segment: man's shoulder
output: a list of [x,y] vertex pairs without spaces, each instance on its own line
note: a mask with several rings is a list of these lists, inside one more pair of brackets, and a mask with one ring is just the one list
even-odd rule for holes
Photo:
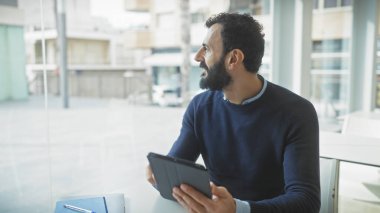
[[310,101],[303,97],[293,92],[288,89],[276,84],[268,82],[268,86],[271,97],[271,101],[275,101],[276,102],[284,108],[289,108],[295,110],[297,110],[301,108],[303,109],[314,110],[314,106],[313,105]]
[[192,99],[191,103],[198,106],[201,105],[206,105],[210,104],[214,102],[220,98],[222,98],[222,92],[218,91],[215,91],[207,90],[198,94]]

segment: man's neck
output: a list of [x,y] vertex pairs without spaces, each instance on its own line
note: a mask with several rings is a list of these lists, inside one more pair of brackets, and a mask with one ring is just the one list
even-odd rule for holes
[[261,90],[263,86],[263,82],[259,79],[257,74],[249,73],[248,74],[238,79],[234,79],[231,83],[230,85],[223,89],[223,91],[225,98],[229,100],[232,103],[240,105],[244,101],[248,99],[257,95]]

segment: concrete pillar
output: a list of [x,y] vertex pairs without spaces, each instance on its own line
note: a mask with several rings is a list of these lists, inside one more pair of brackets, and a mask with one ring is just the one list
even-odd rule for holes
[[375,109],[376,87],[376,46],[378,22],[379,0],[369,0],[363,1],[353,0],[353,21],[351,45],[351,60],[350,73],[349,96],[349,112],[360,111],[371,111]]

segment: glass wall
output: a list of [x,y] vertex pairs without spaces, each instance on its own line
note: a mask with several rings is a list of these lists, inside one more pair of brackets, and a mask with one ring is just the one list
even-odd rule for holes
[[[150,78],[141,62],[151,50],[145,47],[149,40],[140,41],[138,36],[150,23],[137,23],[133,26],[114,27],[119,24],[117,20],[108,20],[113,14],[102,14],[109,11],[132,26],[135,17],[141,17],[141,12],[131,17],[124,15],[125,9],[122,1],[118,1],[120,5],[88,0],[79,1],[73,0],[66,0],[68,83],[69,108],[64,108],[60,81],[62,74],[59,63],[60,49],[58,43],[53,0],[44,0],[45,31],[41,31],[40,4],[30,0],[18,0],[16,4],[6,5],[8,20],[19,15],[24,17],[20,25],[2,24],[5,13],[0,14],[0,183],[0,212],[15,213],[23,212],[38,213],[54,212],[56,201],[70,197],[85,196],[98,196],[122,192],[127,200],[135,195],[134,202],[144,201],[144,195],[156,192],[145,181],[144,174],[146,163],[146,154],[152,150],[163,153],[167,151],[179,131],[183,108],[164,109],[151,106],[149,100]],[[126,203],[126,212],[134,212],[130,203]],[[164,118],[169,123],[160,129],[160,123]],[[123,61],[118,59],[129,59],[132,51],[134,60]],[[121,49],[129,49],[128,53],[123,51],[117,52]],[[47,55],[43,61],[43,49]]]
[[[22,212],[41,213],[54,211],[56,201],[69,197],[123,193],[126,199],[126,210],[132,212],[138,206],[155,206],[156,200],[147,200],[146,196],[157,193],[145,180],[146,153],[153,151],[166,154],[180,131],[184,107],[158,107],[152,105],[155,85],[168,85],[168,92],[178,98],[181,77],[178,62],[172,58],[160,58],[152,64],[145,63],[147,58],[155,54],[167,56],[180,54],[178,9],[172,1],[162,0],[152,0],[152,8],[139,9],[138,15],[126,10],[122,2],[111,4],[90,0],[67,0],[68,90],[70,108],[63,108],[62,92],[60,88],[62,73],[59,62],[60,49],[57,43],[57,30],[53,0],[44,0],[45,29],[43,38],[39,3],[27,0],[19,0],[17,4],[0,2],[0,6],[13,7],[25,16],[24,25],[2,24],[0,15],[0,201],[0,212]],[[303,83],[311,85],[309,98],[316,108],[320,118],[335,119],[348,113],[348,97],[351,42],[352,12],[350,0],[313,0],[312,48],[310,72],[310,81]],[[339,190],[340,212],[356,212],[357,208],[365,208],[379,212],[378,201],[379,170],[375,167],[342,163]],[[271,12],[273,0],[238,0],[230,2],[228,10],[232,12],[248,12],[263,24],[265,36],[265,53],[259,73],[272,81],[272,21]],[[201,6],[191,12],[191,24],[202,26],[211,9],[205,8],[203,0],[198,0]],[[192,96],[199,92],[199,80],[202,70],[197,66],[192,66],[189,76],[189,83]],[[377,44],[377,87],[376,106],[380,109],[380,38]],[[203,38],[204,28],[192,33],[194,53]],[[151,18],[140,21],[143,12]],[[44,50],[46,54],[45,61],[43,55]]]
[[348,111],[348,103],[350,48],[350,42],[352,23],[352,15],[351,4],[349,1],[325,0],[314,0],[312,35],[311,74],[311,90],[310,99],[314,105],[320,118],[325,119],[335,119],[341,115],[345,115]]
[[[24,30],[22,26],[10,24],[0,24],[0,127],[0,198],[0,212],[49,212],[51,182],[50,175],[49,159],[46,137],[46,114],[44,110],[44,103],[42,98],[30,99],[28,91],[27,74],[25,69],[26,61],[24,34]],[[16,5],[12,6],[12,10],[15,14],[19,13]],[[0,3],[0,7],[5,6]]]
[[[380,38],[378,38],[377,41],[377,46],[376,44],[377,49],[376,54],[377,58],[376,59],[376,94],[375,99],[376,97],[375,104],[376,108],[380,108]],[[378,33],[380,34],[379,31]]]

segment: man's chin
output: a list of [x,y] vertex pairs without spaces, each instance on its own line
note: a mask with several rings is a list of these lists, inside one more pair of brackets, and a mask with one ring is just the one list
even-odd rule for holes
[[210,87],[210,85],[206,82],[201,81],[205,79],[202,79],[199,84],[200,88],[206,90],[217,91],[221,91],[222,89],[214,87]]
[[200,80],[199,85],[201,89],[205,89],[206,90],[210,89],[210,86],[207,78],[206,77],[202,77]]

